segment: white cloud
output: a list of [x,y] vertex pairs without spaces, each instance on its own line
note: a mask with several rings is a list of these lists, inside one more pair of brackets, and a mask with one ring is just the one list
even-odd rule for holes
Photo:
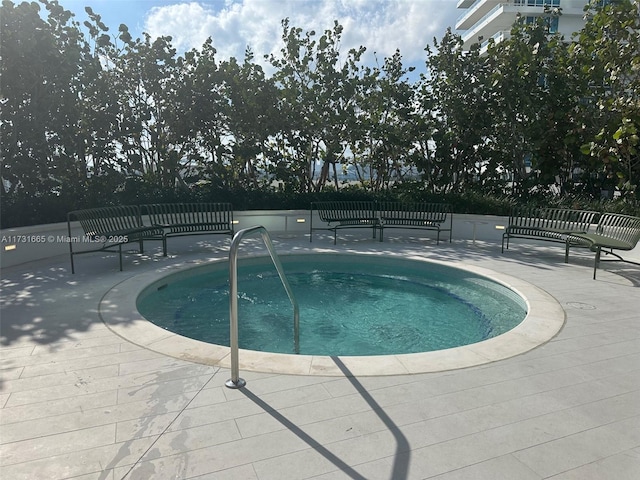
[[210,36],[221,60],[231,57],[242,59],[247,46],[251,47],[258,62],[263,63],[262,58],[265,54],[278,53],[282,45],[282,33],[281,20],[287,16],[290,20],[290,26],[301,27],[304,31],[315,30],[317,34],[332,27],[335,19],[344,27],[341,46],[342,53],[362,45],[367,48],[366,61],[371,62],[375,51],[380,62],[399,48],[406,63],[420,64],[425,58],[424,47],[431,44],[434,37],[440,39],[448,26],[453,27],[458,13],[455,0],[227,0],[223,2],[195,2],[153,7],[146,16],[144,30],[152,36],[169,35],[173,38],[172,44],[180,51],[201,47],[205,40]]

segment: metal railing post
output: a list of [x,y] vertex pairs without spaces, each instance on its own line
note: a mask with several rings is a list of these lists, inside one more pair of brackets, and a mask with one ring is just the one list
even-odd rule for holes
[[245,235],[259,231],[288,296],[292,304],[294,312],[294,350],[297,355],[299,352],[299,307],[292,290],[285,275],[284,270],[267,230],[262,226],[254,226],[239,231],[234,235],[230,249],[229,256],[230,310],[230,347],[231,369],[231,378],[224,384],[229,388],[241,388],[246,385],[246,381],[239,377],[238,309],[237,294],[237,258],[239,245]]

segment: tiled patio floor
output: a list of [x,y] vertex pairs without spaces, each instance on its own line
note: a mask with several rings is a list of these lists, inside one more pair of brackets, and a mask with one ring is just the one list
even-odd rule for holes
[[[77,275],[71,275],[67,256],[2,270],[0,417],[0,478],[5,479],[296,479],[517,479],[640,479],[640,266],[609,263],[591,280],[591,254],[576,252],[570,265],[564,264],[562,247],[515,243],[503,256],[498,244],[459,242],[450,244],[409,236],[391,236],[382,244],[353,235],[334,247],[330,238],[274,238],[277,250],[384,251],[421,255],[438,260],[453,259],[522,278],[551,294],[566,310],[566,325],[552,341],[517,357],[466,369],[425,374],[366,377],[298,376],[241,371],[248,385],[236,391],[223,386],[231,372],[219,367],[191,363],[144,349],[113,333],[101,320],[97,309],[102,297],[115,285],[136,275],[171,264],[226,256],[230,239],[188,237],[169,241],[171,257],[127,255],[122,273],[117,270],[117,257],[94,254],[76,258]],[[248,242],[247,250],[259,247]]]

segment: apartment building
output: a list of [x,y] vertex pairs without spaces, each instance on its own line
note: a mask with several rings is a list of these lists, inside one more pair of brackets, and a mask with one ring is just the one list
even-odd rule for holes
[[[587,0],[458,0],[457,8],[463,10],[456,22],[455,28],[462,37],[464,44],[463,48],[467,51],[473,43],[481,43],[482,51],[486,50],[488,41],[492,38],[497,43],[509,37],[511,28],[517,19],[518,13],[526,22],[533,23],[540,15],[548,18],[550,32],[560,33],[569,39],[584,26],[584,10]],[[545,7],[561,9],[561,16],[557,17],[545,15]]]

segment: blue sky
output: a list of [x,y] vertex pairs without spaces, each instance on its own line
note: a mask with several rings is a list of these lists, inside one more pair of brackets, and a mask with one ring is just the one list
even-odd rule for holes
[[76,19],[82,24],[87,18],[84,8],[88,5],[100,16],[112,33],[117,33],[119,24],[125,23],[134,37],[139,37],[144,30],[152,36],[169,35],[173,37],[172,45],[180,52],[199,47],[211,35],[220,60],[233,56],[242,60],[246,46],[253,48],[257,61],[262,62],[263,55],[278,52],[281,47],[281,19],[289,17],[291,25],[319,33],[332,27],[334,20],[338,20],[344,27],[341,50],[346,53],[350,47],[367,46],[366,63],[374,62],[374,53],[381,60],[399,48],[406,65],[423,65],[426,56],[423,50],[427,44],[432,45],[434,37],[440,39],[448,27],[454,28],[455,21],[462,11],[456,8],[457,0],[210,0],[202,1],[158,0],[58,0],[62,6],[76,14]]

